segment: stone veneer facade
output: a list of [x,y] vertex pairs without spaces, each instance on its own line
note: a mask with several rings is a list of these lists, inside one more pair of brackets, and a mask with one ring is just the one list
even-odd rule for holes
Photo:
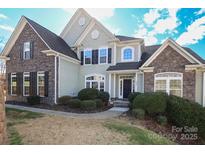
[[[48,93],[48,97],[41,98],[42,102],[49,103],[54,103],[55,86],[55,57],[53,56],[47,56],[43,53],[40,51],[44,50],[48,50],[48,48],[35,31],[31,28],[29,24],[26,24],[23,30],[16,41],[9,54],[10,60],[6,62],[6,67],[7,67],[6,71],[7,77],[7,87],[8,85],[8,73],[29,72],[48,71],[49,73],[49,79],[48,83],[49,88]],[[23,49],[23,43],[28,41],[30,41],[34,43],[33,52],[33,58],[29,60],[22,60],[20,54],[20,53]],[[22,96],[12,96],[8,94],[7,95],[7,101],[26,101],[26,98],[21,95]]]
[[166,48],[165,48],[149,66],[150,67],[154,67],[154,71],[152,72],[148,72],[144,73],[144,91],[147,92],[153,92],[154,90],[154,74],[164,72],[178,72],[183,73],[183,97],[188,99],[193,100],[195,99],[195,80],[196,82],[195,75],[195,71],[185,71],[185,65],[192,64],[180,54],[172,48],[169,46]]

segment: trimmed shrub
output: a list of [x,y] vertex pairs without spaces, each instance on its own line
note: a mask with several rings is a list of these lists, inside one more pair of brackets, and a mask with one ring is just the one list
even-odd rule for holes
[[104,102],[108,102],[110,97],[109,93],[107,92],[101,92],[101,90],[98,94],[98,98],[102,100]]
[[40,104],[40,96],[28,96],[27,99],[27,103],[31,105],[32,105]]
[[165,116],[158,116],[157,118],[157,122],[161,125],[166,125],[167,123],[167,117]]
[[81,104],[81,101],[78,99],[71,99],[68,104],[69,107],[72,108],[80,108]]
[[179,97],[173,96],[169,96],[169,98],[167,102],[167,112],[168,120],[177,126],[182,127],[187,126],[191,127],[193,126],[198,128],[198,134],[203,138],[205,138],[205,108],[204,108],[200,105],[198,103],[187,100]]
[[165,113],[166,109],[167,94],[160,92],[156,92],[154,93],[147,93],[141,94],[135,97],[134,101],[133,102],[132,108],[134,109],[139,108],[143,109],[150,115],[157,115],[163,113]]
[[145,111],[142,109],[133,109],[132,111],[132,115],[136,118],[140,119],[144,119],[145,115]]
[[130,93],[128,97],[129,103],[130,101],[129,106],[131,110],[132,108],[133,102],[136,96],[140,95],[142,93],[138,92],[132,92],[134,93]]
[[84,88],[86,89],[82,89],[78,94],[78,98],[81,100],[92,100],[97,98],[99,93],[100,92],[96,89],[92,88]]
[[69,104],[71,99],[73,98],[69,96],[63,96],[59,98],[58,99],[58,105],[68,105]]
[[103,108],[105,104],[104,103],[101,99],[95,99],[97,109],[98,108]]
[[95,110],[96,108],[96,104],[95,100],[83,100],[85,101],[81,101],[80,106],[81,109],[84,110]]

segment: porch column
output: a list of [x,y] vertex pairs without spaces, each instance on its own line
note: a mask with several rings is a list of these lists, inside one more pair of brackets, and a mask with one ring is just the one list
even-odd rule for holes
[[203,107],[205,107],[205,72],[203,72],[203,103],[202,101],[203,105],[202,103]]
[[135,87],[135,92],[139,91],[137,89],[137,83],[138,77],[138,73],[136,73],[135,76],[135,83],[134,81]]
[[111,97],[111,73],[109,73],[109,89],[110,99]]
[[113,97],[115,98],[116,96],[116,74],[114,74],[113,89],[114,89]]

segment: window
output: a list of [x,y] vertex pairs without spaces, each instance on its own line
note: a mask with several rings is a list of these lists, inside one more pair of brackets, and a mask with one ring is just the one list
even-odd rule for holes
[[17,93],[17,78],[16,73],[12,73],[11,76],[11,95],[16,95]]
[[133,56],[134,52],[134,48],[130,47],[125,47],[127,48],[123,48],[122,51],[121,58],[122,56],[122,61],[133,61],[134,59],[134,54]]
[[30,73],[24,73],[23,76],[23,95],[25,96],[29,96],[30,82]]
[[158,91],[165,92],[170,95],[173,95],[182,97],[183,93],[182,95],[182,74],[180,73],[175,73],[169,72],[171,73],[163,73],[155,74],[155,91]]
[[87,64],[91,64],[92,62],[92,50],[85,50],[84,55],[84,63]]
[[37,77],[37,95],[43,97],[45,96],[45,73],[43,72],[38,72]]
[[85,81],[85,87],[88,88],[93,88],[97,89],[101,91],[104,91],[105,89],[105,77],[102,75],[93,75],[89,76],[86,76]]
[[31,58],[31,53],[30,42],[25,42],[24,44],[23,57],[24,60],[27,60]]
[[106,48],[100,48],[99,51],[99,62],[100,64],[104,64],[107,63],[108,57],[108,49]]

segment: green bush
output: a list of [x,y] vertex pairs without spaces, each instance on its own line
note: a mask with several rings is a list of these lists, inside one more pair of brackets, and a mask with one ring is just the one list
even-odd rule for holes
[[71,99],[73,98],[69,96],[63,96],[59,98],[58,99],[58,105],[68,105],[69,104]]
[[109,93],[107,92],[101,92],[101,90],[98,94],[98,98],[102,100],[104,102],[108,102],[110,97]]
[[141,94],[135,97],[134,101],[133,102],[132,108],[134,109],[139,108],[143,109],[150,115],[157,115],[161,113],[165,113],[166,109],[166,105],[167,95],[164,93],[160,92],[156,92],[154,93],[147,93]]
[[28,96],[27,99],[27,103],[31,105],[32,105],[40,104],[40,96]]
[[98,108],[103,108],[105,104],[101,99],[95,99],[97,109]]
[[96,108],[96,104],[95,100],[83,100],[85,101],[81,101],[80,106],[81,109],[84,110],[95,110]]
[[71,99],[68,104],[69,107],[72,108],[80,108],[81,104],[81,101],[78,99]]
[[198,134],[203,138],[205,138],[205,108],[202,107],[202,106],[195,102],[192,102],[188,100],[179,97],[173,96],[169,96],[169,98],[167,102],[167,112],[168,120],[174,124],[175,125],[180,127],[189,126],[189,127],[193,126],[198,128]]
[[165,116],[157,116],[157,122],[161,125],[166,125],[167,123],[167,117]]
[[128,97],[129,102],[129,106],[131,110],[132,108],[133,102],[136,96],[140,95],[142,93],[138,92],[132,92],[134,93],[130,93]]
[[144,119],[145,115],[145,111],[142,109],[133,109],[132,111],[132,115],[137,118],[140,119]]
[[92,100],[97,98],[99,94],[99,90],[92,88],[84,88],[86,89],[82,89],[78,94],[78,98],[81,100]]

